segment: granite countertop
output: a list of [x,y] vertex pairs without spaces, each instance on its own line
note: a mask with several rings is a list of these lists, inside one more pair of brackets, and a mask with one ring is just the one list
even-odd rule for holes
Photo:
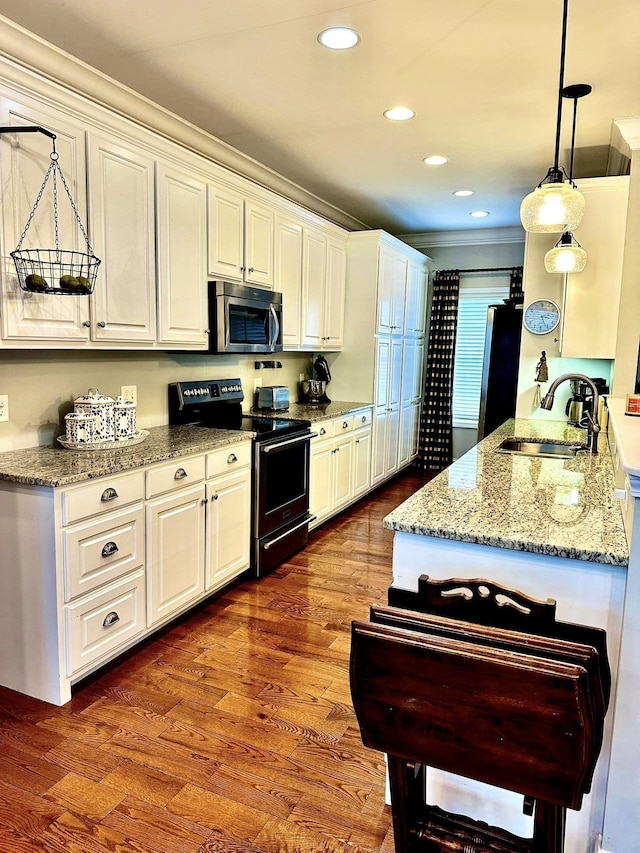
[[287,410],[275,412],[251,410],[250,414],[274,418],[286,418],[294,420],[307,420],[313,422],[339,417],[365,408],[369,408],[374,404],[370,403],[339,401],[334,401],[323,405],[312,405],[292,402]]
[[628,565],[629,554],[620,504],[614,496],[613,468],[606,437],[601,434],[597,456],[580,451],[574,459],[528,457],[495,451],[505,437],[532,439],[546,438],[570,444],[585,442],[585,430],[569,426],[563,421],[512,419],[495,431],[388,515],[383,526],[393,530],[536,553],[621,566]]
[[149,434],[142,443],[121,449],[82,451],[68,450],[61,447],[37,447],[0,453],[0,480],[50,487],[58,487],[128,470],[182,456],[210,451],[220,447],[252,439],[254,432],[183,426],[160,426],[148,429]]

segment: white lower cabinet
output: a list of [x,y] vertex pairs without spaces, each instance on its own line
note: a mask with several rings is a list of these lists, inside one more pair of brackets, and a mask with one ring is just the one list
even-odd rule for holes
[[152,501],[147,504],[147,557],[148,627],[153,626],[167,619],[201,596],[204,591],[205,499],[205,485],[201,484]]
[[207,592],[214,591],[224,585],[247,569],[250,563],[251,511],[251,478],[250,467],[235,473],[220,477],[207,483],[207,519],[205,588]]
[[321,422],[316,427],[318,435],[312,440],[310,459],[310,512],[315,518],[310,527],[315,527],[350,504],[369,490],[371,459],[371,408],[357,413]]

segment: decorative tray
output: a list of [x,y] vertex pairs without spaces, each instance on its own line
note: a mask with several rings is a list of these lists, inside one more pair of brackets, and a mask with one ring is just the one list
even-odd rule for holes
[[124,449],[142,443],[150,433],[146,430],[140,430],[133,437],[126,439],[87,443],[77,443],[66,440],[64,437],[60,436],[56,440],[66,449],[80,451],[112,450],[117,449]]

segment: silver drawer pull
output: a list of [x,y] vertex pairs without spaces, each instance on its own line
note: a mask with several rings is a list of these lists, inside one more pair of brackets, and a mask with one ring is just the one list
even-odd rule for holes
[[348,427],[348,422],[344,421],[342,427],[343,425],[343,429],[349,428]]
[[176,480],[180,480],[186,478],[188,475],[185,469],[181,467],[177,469],[174,475],[174,479]]
[[119,614],[115,611],[111,611],[107,615],[103,621],[103,627],[107,628],[117,623],[120,619]]
[[230,453],[227,459],[227,464],[232,464],[238,461],[238,458],[235,453]]
[[326,434],[326,430],[325,428],[321,428],[320,431],[320,435],[324,435]]
[[118,492],[112,487],[108,487],[102,494],[101,498],[101,502],[108,502],[113,500],[119,497]]
[[367,420],[367,417],[368,416],[364,415],[362,417],[362,421],[364,424]]
[[108,541],[104,546],[101,552],[101,556],[104,558],[108,557],[119,551],[117,543],[113,541]]

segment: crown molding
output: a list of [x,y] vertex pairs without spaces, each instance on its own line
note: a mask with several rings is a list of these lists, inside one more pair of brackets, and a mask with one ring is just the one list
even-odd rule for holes
[[[619,145],[622,153],[630,157],[630,151],[640,150],[640,116],[635,116],[618,119],[614,119],[612,127],[612,140],[611,144],[614,145],[614,141]],[[622,146],[626,146],[627,151],[625,152]]]
[[161,106],[5,17],[0,14],[0,57],[8,61],[2,75],[10,80],[12,75],[11,64],[75,93],[125,117],[150,130],[222,166],[350,231],[365,229],[369,226],[303,188],[299,185]]
[[524,243],[525,237],[524,229],[520,226],[508,226],[508,227],[425,232],[401,235],[397,235],[399,239],[418,249],[437,247],[517,243]]

